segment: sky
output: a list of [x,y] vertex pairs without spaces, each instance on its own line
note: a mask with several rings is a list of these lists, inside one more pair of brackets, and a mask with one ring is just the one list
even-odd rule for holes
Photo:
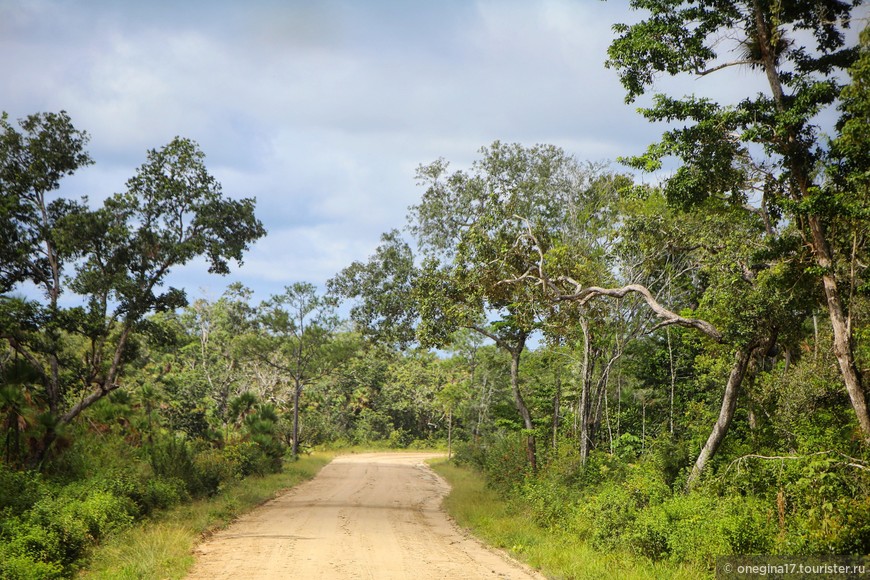
[[[381,233],[405,226],[407,210],[423,194],[413,178],[417,167],[443,157],[456,169],[469,166],[481,147],[494,142],[553,143],[581,161],[608,161],[642,152],[662,131],[635,112],[640,103],[626,104],[615,72],[603,67],[614,23],[636,21],[624,2],[593,0],[442,0],[429,2],[393,0],[233,0],[120,2],[112,0],[0,0],[0,107],[14,120],[35,112],[67,110],[77,128],[90,133],[89,151],[95,163],[62,182],[61,193],[69,197],[87,195],[94,204],[123,189],[150,149],[162,147],[177,135],[195,140],[205,154],[207,166],[229,197],[256,197],[258,215],[269,233],[249,250],[243,264],[226,277],[208,275],[204,260],[174,269],[168,284],[184,288],[190,298],[216,299],[231,282],[243,282],[259,301],[297,281],[309,281],[322,288],[327,280],[355,260],[365,260],[377,247]],[[743,95],[748,86],[762,88],[756,75],[736,70],[698,80],[684,80],[675,91]]]

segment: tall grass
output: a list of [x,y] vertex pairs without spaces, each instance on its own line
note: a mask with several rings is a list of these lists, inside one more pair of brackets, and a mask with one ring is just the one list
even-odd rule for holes
[[278,493],[314,476],[335,455],[331,453],[316,453],[309,456],[302,456],[295,462],[287,464],[281,473],[261,477],[253,476],[229,485],[214,497],[196,501],[155,514],[151,519],[108,538],[94,550],[88,566],[79,576],[83,578],[112,580],[121,579],[175,579],[184,577],[193,564],[192,550],[203,536],[223,527],[240,515],[274,497]]
[[482,475],[468,468],[457,466],[445,460],[432,461],[432,468],[448,481],[452,488],[444,503],[445,509],[458,523],[491,545],[503,549],[549,577],[571,579],[694,579],[712,577],[710,572],[685,565],[679,566],[665,562],[655,562],[629,553],[615,552],[602,553],[591,548],[584,542],[568,533],[539,527],[519,506],[513,505],[487,486]]

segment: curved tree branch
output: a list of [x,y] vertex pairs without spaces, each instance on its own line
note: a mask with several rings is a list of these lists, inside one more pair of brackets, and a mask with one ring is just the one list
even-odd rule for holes
[[617,288],[605,288],[593,286],[583,287],[576,281],[567,276],[561,276],[557,279],[575,285],[575,291],[571,294],[560,294],[556,296],[556,300],[562,302],[577,302],[582,305],[595,298],[601,296],[616,298],[621,298],[630,293],[637,293],[645,300],[648,305],[662,320],[655,328],[673,325],[696,329],[719,343],[723,340],[723,334],[713,325],[705,320],[685,317],[679,315],[662,306],[645,286],[638,284],[631,284]]

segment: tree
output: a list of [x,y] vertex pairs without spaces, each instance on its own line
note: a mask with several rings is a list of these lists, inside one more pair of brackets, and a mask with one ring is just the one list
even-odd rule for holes
[[[642,299],[660,321],[651,330],[676,326],[694,329],[707,338],[706,347],[713,355],[732,358],[731,369],[726,380],[718,418],[697,459],[688,483],[694,484],[720,446],[731,425],[741,387],[748,373],[753,372],[752,361],[767,354],[780,336],[799,326],[808,311],[807,291],[810,286],[805,279],[802,262],[790,259],[781,247],[789,238],[773,240],[768,236],[762,218],[712,196],[691,212],[671,212],[648,219],[648,214],[642,212],[638,221],[629,211],[621,217],[625,233],[631,235],[630,251],[634,252],[649,245],[660,246],[691,256],[687,261],[691,266],[680,273],[678,285],[696,285],[695,292],[684,293],[684,298],[698,301],[675,309],[664,305],[648,287],[634,280],[621,278],[622,286],[604,287],[590,284],[561,273],[563,252],[558,245],[540,243],[532,233],[526,233],[532,252],[526,259],[528,266],[525,275],[515,280],[515,284],[532,284],[542,288],[542,298],[552,305],[571,304],[584,307],[600,296],[620,300],[633,295]],[[650,263],[623,267],[620,272],[648,279],[649,268],[658,268],[661,256],[652,250]],[[647,191],[649,204],[660,207],[654,191]],[[633,314],[631,326],[640,324]],[[653,288],[667,289],[658,282]]]
[[[87,211],[84,204],[60,198],[50,199],[50,195],[58,189],[62,178],[93,162],[85,150],[89,135],[74,128],[66,112],[35,114],[19,120],[20,133],[9,122],[5,112],[0,119],[0,220],[0,289],[4,293],[2,307],[10,318],[10,328],[3,328],[3,337],[34,367],[40,369],[48,406],[53,417],[59,414],[64,385],[61,384],[60,341],[64,325],[58,304],[62,288],[64,266],[76,253],[66,242],[64,220]],[[31,282],[44,293],[46,304],[42,308],[5,295],[23,282]],[[23,326],[43,328],[38,341],[29,348],[22,343],[23,337],[16,335],[16,322]],[[45,356],[45,365],[36,355]]]
[[10,124],[6,112],[0,116],[0,225],[0,292],[7,293],[22,281],[32,281],[45,292],[50,304],[56,306],[61,290],[61,276],[64,264],[69,255],[59,247],[57,239],[52,234],[61,220],[70,213],[85,210],[81,204],[62,199],[50,199],[49,195],[58,189],[62,178],[93,162],[85,148],[89,138],[86,132],[75,129],[67,112],[34,114],[19,120],[20,133]]
[[[85,203],[62,199],[47,201],[46,195],[59,187],[60,177],[91,161],[83,150],[87,135],[74,129],[65,113],[33,115],[21,121],[21,134],[3,119],[0,155],[4,239],[10,240],[14,252],[3,251],[4,290],[10,290],[28,281],[44,292],[44,304],[3,295],[0,336],[39,372],[51,423],[65,425],[94,403],[120,387],[123,368],[131,353],[131,336],[136,329],[147,327],[146,314],[183,306],[187,300],[182,290],[162,287],[171,269],[202,255],[209,261],[209,272],[228,273],[230,259],[240,263],[248,245],[266,232],[254,215],[254,199],[225,199],[219,183],[207,172],[202,151],[191,140],[176,138],[159,150],[148,151],[147,160],[127,183],[127,191],[108,198],[100,209],[90,210]],[[84,298],[85,306],[61,307],[57,298],[66,289]],[[43,452],[53,439],[53,428],[46,435]]]
[[293,389],[293,408],[292,453],[294,458],[299,454],[299,420],[300,400],[304,387],[325,375],[333,363],[328,349],[338,325],[338,319],[334,314],[334,301],[330,298],[319,295],[314,285],[306,282],[298,282],[285,288],[284,293],[275,296],[261,304],[259,319],[265,334],[255,337],[254,352],[262,361],[289,376]]
[[244,390],[243,383],[247,362],[242,356],[241,339],[254,325],[254,308],[249,305],[252,291],[239,283],[232,283],[217,301],[213,303],[201,298],[195,301],[182,312],[180,319],[190,335],[198,339],[184,347],[196,370],[201,375],[207,386],[208,396],[212,402],[214,412],[226,428],[229,421],[228,406],[232,396]]
[[[845,212],[843,196],[826,184],[819,166],[831,155],[816,123],[819,115],[834,106],[841,91],[842,73],[855,62],[859,51],[847,45],[843,31],[849,25],[859,1],[825,0],[810,2],[795,0],[634,0],[631,7],[648,11],[648,17],[633,25],[618,24],[614,28],[619,35],[609,48],[607,65],[617,70],[630,102],[646,92],[659,75],[695,74],[700,79],[736,65],[763,74],[770,94],[749,95],[736,104],[720,104],[710,99],[690,96],[677,99],[660,94],[641,112],[649,121],[665,121],[677,124],[643,155],[626,160],[632,167],[648,170],[659,169],[664,157],[675,156],[683,163],[664,185],[669,201],[690,207],[711,196],[726,196],[735,206],[742,206],[754,198],[759,204],[750,209],[763,217],[770,236],[778,236],[781,228],[795,225],[811,253],[815,275],[819,278],[834,336],[834,350],[849,397],[865,439],[870,441],[870,414],[856,362],[847,295],[842,274],[849,255],[837,252],[831,238],[832,223]],[[723,40],[739,53],[736,59],[723,61],[719,58]],[[852,189],[846,199],[861,194]]]
[[384,344],[405,348],[415,341],[415,326],[418,314],[412,293],[417,273],[411,248],[401,237],[397,229],[381,235],[381,243],[366,263],[355,262],[328,281],[328,290],[333,296],[357,301],[350,308],[350,318],[358,332],[368,339]]
[[[497,142],[480,150],[481,156],[468,171],[448,172],[448,165],[443,159],[418,169],[418,181],[427,188],[420,203],[410,209],[411,226],[425,259],[414,289],[421,319],[417,334],[424,345],[445,346],[456,329],[467,328],[485,336],[511,356],[511,383],[515,404],[527,435],[526,451],[530,465],[536,466],[535,426],[519,382],[520,361],[529,337],[539,328],[542,314],[540,286],[509,283],[526,274],[530,242],[524,233],[530,230],[546,243],[558,232],[564,232],[576,216],[571,212],[583,207],[580,201],[600,168],[583,168],[557,147],[545,145],[530,147]],[[485,324],[488,317],[495,319],[492,324]]]

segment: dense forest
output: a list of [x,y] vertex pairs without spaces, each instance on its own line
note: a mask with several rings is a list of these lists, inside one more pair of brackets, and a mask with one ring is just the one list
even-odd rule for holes
[[[198,260],[224,275],[266,231],[255,215],[255,200],[226,197],[195,142],[180,138],[149,152],[122,192],[95,204],[63,196],[62,178],[91,163],[87,136],[64,111],[0,121],[0,422],[0,577],[19,578],[69,577],[93,542],[161,508],[216,493],[226,481],[282,469],[283,461],[322,445],[447,448],[457,462],[483,470],[489,484],[533,513],[538,524],[566,531],[598,548],[710,567],[718,554],[869,554],[870,545],[870,411],[867,404],[870,352],[870,31],[852,46],[844,35],[859,3],[634,0],[646,19],[617,27],[608,60],[633,103],[665,76],[704,78],[736,65],[764,78],[769,90],[730,102],[656,94],[639,114],[667,128],[645,153],[612,165],[582,162],[557,146],[494,142],[482,148],[471,167],[453,169],[445,158],[422,164],[416,174],[422,197],[369,258],[337,272],[324,289],[301,281],[258,303],[244,284],[231,284],[218,300],[198,299],[165,284],[173,269]],[[726,39],[740,46],[737,61],[718,58]]]

